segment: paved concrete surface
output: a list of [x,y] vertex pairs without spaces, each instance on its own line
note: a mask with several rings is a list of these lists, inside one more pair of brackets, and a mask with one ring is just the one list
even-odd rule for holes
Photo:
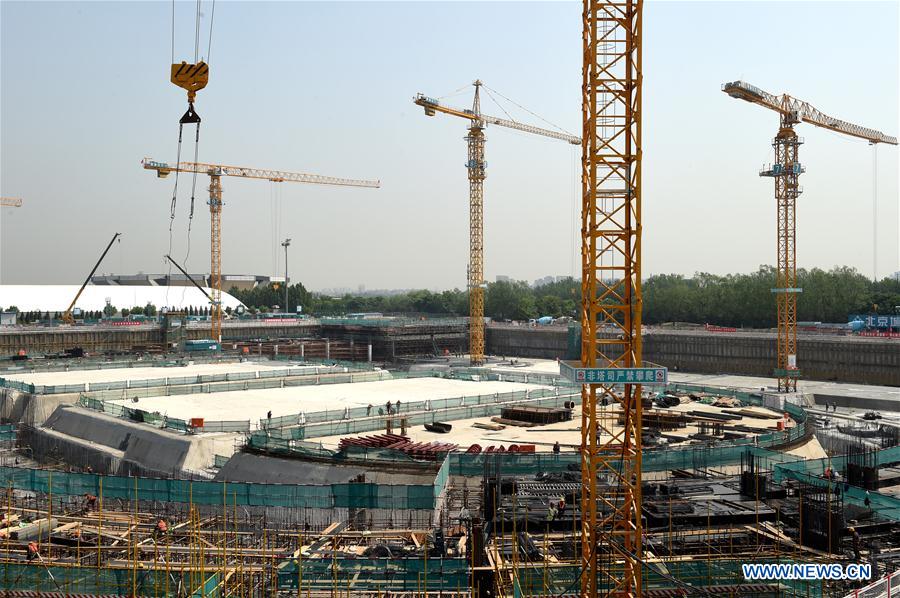
[[501,393],[546,387],[538,385],[491,381],[477,382],[437,378],[413,378],[382,381],[222,392],[214,393],[141,398],[137,403],[127,399],[116,403],[185,420],[196,417],[212,420],[249,420],[254,428],[259,420],[267,417],[267,411],[271,410],[273,417],[330,410],[342,411],[346,408],[373,405],[373,414],[388,401],[406,403],[417,401]]
[[191,376],[234,373],[243,373],[267,370],[285,369],[293,366],[286,362],[268,362],[248,361],[216,364],[202,363],[184,366],[164,367],[140,367],[29,373],[17,374],[13,373],[2,376],[8,379],[36,385],[62,385],[151,379],[167,377],[187,377]]
[[[445,434],[430,432],[421,425],[415,425],[407,430],[407,434],[414,442],[430,442],[457,443],[463,450],[474,444],[478,444],[485,448],[490,445],[535,444],[538,452],[551,451],[554,442],[559,441],[562,446],[571,449],[581,445],[581,410],[579,405],[575,407],[572,420],[558,423],[527,428],[508,425],[503,430],[494,431],[472,426],[476,423],[492,423],[490,417],[483,417],[450,421],[453,427],[451,432]],[[745,417],[732,423],[776,431],[778,420],[764,418]],[[678,412],[701,411],[716,413],[723,412],[720,408],[694,401],[687,401],[669,410]],[[327,448],[337,448],[340,439],[349,436],[365,436],[379,434],[378,430],[359,434],[344,434],[311,439],[315,442],[319,442]],[[698,433],[700,429],[695,425],[689,425],[685,428],[664,432],[670,435],[686,438],[691,434]],[[607,408],[605,417],[601,416],[608,426],[610,421],[616,419],[616,411]],[[794,426],[794,422],[788,421],[788,427]],[[613,430],[620,430],[619,425],[614,425]],[[760,407],[760,411],[770,411]]]

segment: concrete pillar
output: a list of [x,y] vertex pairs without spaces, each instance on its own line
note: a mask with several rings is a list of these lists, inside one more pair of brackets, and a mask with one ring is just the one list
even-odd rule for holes
[[300,347],[300,354],[301,360],[305,360],[305,344],[301,342]]
[[330,339],[326,338],[326,347],[325,345],[326,352],[325,357],[326,359],[330,359]]
[[370,364],[372,361],[372,345],[371,340],[368,344],[367,349],[367,360]]
[[275,344],[274,349],[274,356],[277,356],[278,354],[279,347],[278,344]]

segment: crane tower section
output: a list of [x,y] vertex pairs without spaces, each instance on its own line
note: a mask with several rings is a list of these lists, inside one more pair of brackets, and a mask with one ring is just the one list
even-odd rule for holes
[[[582,168],[582,368],[632,368],[641,366],[641,168],[642,0],[602,1],[585,0],[583,5]],[[641,597],[641,385],[628,383],[621,386],[593,383],[582,386],[581,596]]]

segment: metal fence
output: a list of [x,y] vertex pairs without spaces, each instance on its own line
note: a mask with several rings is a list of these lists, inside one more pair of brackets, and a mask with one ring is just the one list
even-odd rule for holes
[[900,597],[900,570],[889,574],[883,578],[871,584],[845,595],[845,598],[887,598]]

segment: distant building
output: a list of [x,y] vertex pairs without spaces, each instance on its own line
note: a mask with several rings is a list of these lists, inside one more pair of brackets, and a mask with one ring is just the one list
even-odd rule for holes
[[[132,275],[96,275],[91,278],[91,283],[95,285],[111,286],[194,286],[183,274],[176,272],[169,274],[146,274],[140,273]],[[261,286],[266,286],[272,283],[284,283],[284,277],[259,275],[234,275],[224,274],[222,278],[222,289],[227,290],[235,287],[241,290],[250,289]],[[190,276],[201,286],[210,286],[209,275],[197,273]]]
[[497,275],[496,278],[496,282],[510,282],[510,277],[506,275]]
[[557,279],[553,276],[545,276],[534,281],[533,287],[537,288],[545,285],[554,283]]
[[898,271],[896,272],[889,276],[894,280],[896,280],[900,281],[900,271]]

